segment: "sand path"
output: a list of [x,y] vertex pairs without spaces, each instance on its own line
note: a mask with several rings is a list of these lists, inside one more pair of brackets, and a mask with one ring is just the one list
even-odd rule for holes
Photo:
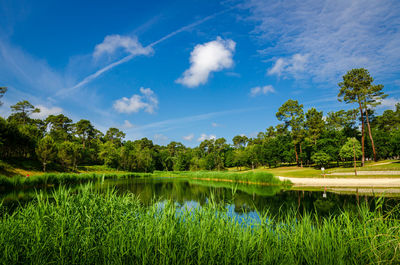
[[314,187],[384,187],[389,188],[400,187],[400,178],[382,178],[376,179],[370,178],[372,179],[346,178],[297,178],[283,177],[279,177],[281,181],[286,180],[290,180],[295,186]]
[[[357,175],[398,175],[400,178],[400,171],[357,171]],[[342,175],[340,176],[349,175],[355,175],[355,173],[353,172],[334,172],[326,175]]]

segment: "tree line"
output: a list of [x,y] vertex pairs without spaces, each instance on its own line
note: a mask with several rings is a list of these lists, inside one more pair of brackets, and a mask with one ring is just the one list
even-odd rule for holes
[[[186,147],[182,143],[173,141],[165,146],[157,145],[147,138],[133,141],[125,139],[125,133],[116,128],[110,128],[105,134],[95,128],[89,120],[82,119],[75,123],[63,114],[49,116],[45,119],[34,119],[30,115],[41,111],[27,101],[20,101],[11,107],[12,114],[6,119],[0,117],[0,159],[28,159],[40,161],[45,172],[49,165],[58,166],[65,170],[76,170],[79,165],[102,165],[127,171],[150,172],[157,170],[174,171],[193,170],[221,170],[231,167],[248,167],[253,168],[261,166],[275,167],[285,164],[295,164],[300,167],[313,165],[327,167],[352,161],[354,156],[361,159],[362,167],[366,159],[398,158],[400,154],[400,103],[397,104],[395,110],[386,110],[380,115],[375,114],[374,109],[386,96],[382,90],[384,85],[375,85],[367,69],[359,68],[347,72],[339,84],[338,100],[354,106],[354,109],[329,112],[325,115],[314,107],[304,111],[304,106],[297,101],[290,99],[279,108],[276,114],[277,119],[283,123],[271,126],[253,138],[240,135],[234,136],[230,145],[225,138],[204,140],[194,148]],[[0,86],[0,99],[8,89]]]

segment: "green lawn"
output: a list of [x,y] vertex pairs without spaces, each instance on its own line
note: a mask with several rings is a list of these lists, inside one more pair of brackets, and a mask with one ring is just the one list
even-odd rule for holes
[[[254,170],[256,172],[270,172],[276,176],[289,177],[301,177],[316,178],[323,177],[321,170],[314,167],[303,167],[303,168],[295,166],[285,166],[276,168],[260,167]],[[383,160],[376,162],[368,161],[364,167],[357,166],[357,171],[400,171],[400,160]],[[342,172],[354,172],[354,167],[333,167],[325,170],[326,174]],[[400,175],[359,175],[356,177],[363,178],[367,178],[400,177]],[[332,177],[336,178],[340,177],[349,178],[354,176],[342,175],[344,176],[337,175],[331,176],[327,175],[326,177]],[[240,168],[240,172],[247,172],[252,170],[248,168]],[[237,167],[229,169],[231,171],[237,171]]]

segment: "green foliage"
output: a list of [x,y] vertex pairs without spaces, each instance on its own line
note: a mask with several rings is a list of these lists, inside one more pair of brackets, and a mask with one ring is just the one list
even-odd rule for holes
[[399,264],[398,247],[400,243],[400,221],[391,215],[385,216],[378,211],[372,212],[365,207],[359,209],[355,218],[350,212],[344,211],[338,215],[324,218],[315,214],[305,213],[299,216],[296,211],[283,212],[277,216],[260,215],[261,222],[250,218],[241,224],[224,206],[212,203],[186,210],[169,201],[161,203],[157,202],[150,206],[144,206],[135,196],[128,194],[120,196],[111,191],[105,194],[100,194],[88,187],[75,193],[64,189],[57,190],[50,199],[39,193],[35,201],[27,204],[25,208],[19,208],[11,215],[5,215],[0,221],[0,260],[6,264],[124,264],[128,263],[137,264]]
[[330,161],[332,160],[330,156],[324,152],[320,151],[315,153],[314,153],[312,157],[310,158],[320,167],[326,167],[328,166]]
[[340,156],[343,160],[350,161],[354,159],[354,155],[358,160],[360,158],[362,154],[361,147],[360,143],[354,138],[348,138],[347,142],[344,144],[340,150]]
[[38,144],[36,148],[36,152],[38,159],[42,162],[43,166],[43,171],[46,171],[46,165],[50,163],[55,159],[57,152],[55,143],[51,136],[47,136],[39,140]]
[[[0,87],[0,100],[2,98],[7,91],[7,87]],[[4,105],[2,104],[4,103],[0,101],[0,106]]]

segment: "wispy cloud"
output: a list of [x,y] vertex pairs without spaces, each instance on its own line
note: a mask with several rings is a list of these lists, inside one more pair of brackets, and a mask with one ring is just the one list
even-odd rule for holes
[[195,123],[202,120],[208,120],[216,117],[241,113],[249,112],[254,111],[258,111],[266,108],[245,108],[241,109],[237,109],[215,112],[207,113],[180,118],[174,119],[170,119],[162,121],[151,123],[144,125],[138,125],[131,130],[143,130],[155,129],[159,130],[167,128],[170,128],[174,126],[179,127],[187,127],[191,123]]
[[93,55],[94,58],[98,58],[105,54],[111,55],[115,53],[119,48],[123,48],[124,51],[132,55],[150,55],[153,51],[152,47],[148,46],[144,48],[138,40],[136,36],[131,37],[127,36],[123,36],[116,34],[114,35],[109,35],[105,37],[103,42],[97,45],[96,46]]
[[134,126],[130,121],[126,120],[125,119],[123,126],[121,127],[128,129],[135,127]]
[[273,86],[272,85],[269,85],[261,87],[259,86],[251,88],[250,92],[250,96],[254,97],[258,95],[263,94],[265,95],[269,93],[274,93],[276,92]]
[[149,88],[145,88],[141,87],[140,90],[140,94],[133,94],[131,98],[124,97],[120,99],[115,101],[113,106],[115,110],[121,113],[136,113],[142,109],[146,112],[150,113],[154,113],[156,108],[158,107],[158,101],[157,97],[153,91]]
[[168,137],[162,134],[155,134],[153,138],[155,141],[162,142],[166,142],[168,139]]
[[393,98],[388,98],[381,100],[381,104],[376,107],[381,108],[388,108],[394,110],[395,110],[395,108],[396,104],[400,103],[400,98],[396,98],[392,97]]
[[196,45],[191,53],[190,60],[191,65],[189,69],[184,72],[182,77],[176,80],[176,82],[184,85],[190,87],[195,87],[201,84],[205,84],[208,80],[210,73],[213,72],[220,71],[226,68],[229,68],[233,66],[233,59],[232,59],[236,44],[234,41],[229,39],[225,40],[219,37],[214,41],[209,42],[202,44]]
[[279,77],[282,75],[286,76],[287,75],[291,75],[296,77],[298,74],[302,74],[305,70],[309,55],[308,54],[304,55],[300,54],[294,54],[292,57],[288,58],[278,58],[275,63],[271,68],[267,70],[267,74],[270,75],[276,75]]
[[[265,48],[261,50],[261,54],[271,59],[272,64],[267,73],[297,78],[309,78],[318,82],[335,82],[349,69],[360,67],[366,67],[373,75],[388,78],[398,75],[400,68],[400,20],[400,2],[396,0],[388,0],[376,1],[362,0],[348,1],[344,0],[336,1],[325,1],[315,0],[295,1],[289,0],[277,1],[251,0],[244,5],[251,11],[250,19],[257,23],[253,33],[261,42],[265,43]],[[297,67],[294,61],[301,63]]]
[[35,106],[40,109],[40,112],[38,113],[34,113],[30,116],[33,118],[38,119],[44,119],[48,117],[50,115],[57,115],[62,113],[63,109],[59,107],[48,107],[41,105]]
[[192,141],[194,137],[194,134],[193,133],[186,136],[183,136],[183,139],[187,141]]
[[[107,44],[104,44],[97,49],[101,51],[100,54],[104,53],[106,51],[114,51],[118,47],[124,48],[129,52],[132,47],[136,52],[140,51],[143,53],[132,53],[114,62],[109,64],[84,78],[84,79],[75,85],[61,90],[56,94],[60,96],[70,93],[78,88],[83,86],[94,80],[100,76],[104,73],[112,69],[117,66],[127,62],[131,60],[135,57],[140,54],[145,54],[142,52],[153,51],[154,46],[180,33],[191,29],[205,22],[229,11],[236,7],[232,7],[225,10],[213,14],[181,28],[170,33],[155,41],[143,48],[143,47],[137,40],[137,38],[135,42],[135,37],[131,37],[130,40],[125,36],[116,37],[117,35],[111,35],[115,37],[107,39]],[[94,55],[98,54],[95,49]],[[105,40],[106,42],[107,36]]]

